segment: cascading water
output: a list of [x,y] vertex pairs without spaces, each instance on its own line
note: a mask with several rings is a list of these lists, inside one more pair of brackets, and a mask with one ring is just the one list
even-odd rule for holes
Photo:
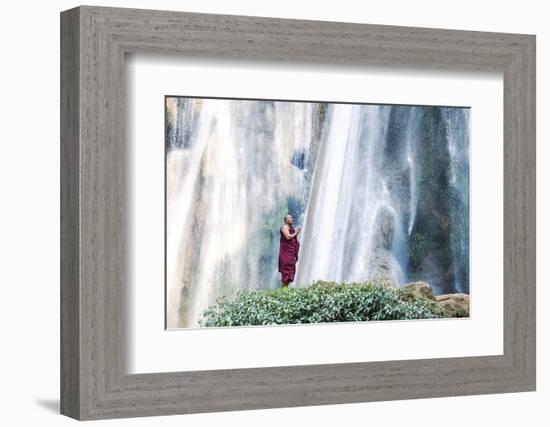
[[412,280],[428,280],[436,294],[451,291],[469,292],[468,275],[468,184],[468,110],[459,108],[419,107],[183,98],[167,98],[167,147],[166,170],[167,202],[167,246],[168,328],[196,326],[204,309],[220,295],[234,295],[239,289],[276,287],[280,284],[277,269],[279,230],[284,214],[289,211],[298,223],[304,223],[295,286],[308,286],[315,280],[343,282],[362,281],[380,277],[399,285]]
[[[327,135],[321,149],[315,172],[315,176],[306,216],[306,225],[303,239],[304,255],[299,262],[297,284],[308,284],[315,280],[326,280],[338,282],[360,281],[380,275],[384,270],[394,283],[403,281],[403,272],[390,249],[393,231],[402,231],[397,227],[400,216],[399,206],[393,201],[392,192],[388,189],[391,177],[382,172],[389,108],[366,105],[331,105]],[[394,239],[399,242],[404,240],[396,234]]]
[[[192,99],[179,98],[172,99],[166,165],[167,207],[167,251],[168,327],[195,326],[203,311],[217,296],[234,294],[238,289],[252,287],[275,287],[277,283],[278,227],[289,204],[302,211],[305,203],[309,162],[312,155],[314,123],[312,119],[318,106],[305,103],[286,103]],[[179,128],[183,116],[187,121],[183,133]]]

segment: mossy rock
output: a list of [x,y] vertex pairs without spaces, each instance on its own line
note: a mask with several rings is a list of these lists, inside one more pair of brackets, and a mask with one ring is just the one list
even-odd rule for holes
[[424,298],[432,300],[435,300],[431,286],[425,282],[420,281],[408,284],[401,287],[400,290],[403,296],[403,298],[408,299]]
[[456,293],[450,294],[440,295],[435,297],[436,302],[444,311],[448,317],[469,317],[469,295],[462,293]]

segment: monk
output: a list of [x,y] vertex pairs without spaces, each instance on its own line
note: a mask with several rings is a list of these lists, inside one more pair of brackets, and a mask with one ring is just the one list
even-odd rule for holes
[[282,287],[288,287],[289,283],[294,281],[294,277],[296,268],[296,264],[298,260],[298,254],[300,245],[297,236],[301,232],[301,227],[293,228],[293,217],[290,215],[285,215],[283,224],[280,229],[280,240],[279,263],[278,271],[281,273],[281,277]]

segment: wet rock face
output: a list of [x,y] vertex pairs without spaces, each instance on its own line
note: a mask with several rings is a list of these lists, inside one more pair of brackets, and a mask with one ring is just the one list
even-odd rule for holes
[[391,250],[392,237],[395,219],[391,212],[388,208],[381,207],[376,218],[373,236],[372,251],[370,255],[370,262],[369,269],[372,277],[389,283],[393,286],[398,286],[399,282],[398,271],[399,267]]

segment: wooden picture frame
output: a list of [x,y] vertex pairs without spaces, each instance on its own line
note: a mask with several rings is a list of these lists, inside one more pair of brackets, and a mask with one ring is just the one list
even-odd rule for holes
[[[527,35],[252,17],[84,6],[61,12],[61,400],[61,413],[80,420],[332,404],[373,401],[528,391],[536,390],[535,295],[535,36]],[[430,67],[454,70],[486,70],[503,72],[504,88],[504,214],[503,355],[203,371],[136,374],[126,375],[125,277],[127,272],[125,212],[124,65],[125,53],[164,53],[210,57],[295,61],[309,63]]]

